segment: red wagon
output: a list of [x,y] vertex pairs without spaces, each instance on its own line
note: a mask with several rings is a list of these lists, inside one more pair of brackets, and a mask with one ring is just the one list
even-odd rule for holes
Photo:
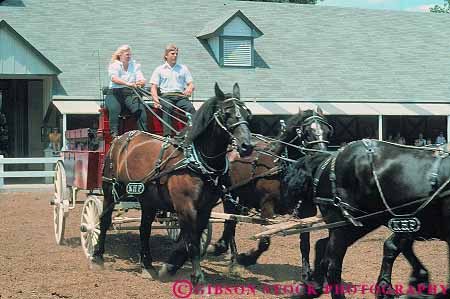
[[[64,159],[56,163],[54,181],[55,189],[54,198],[50,201],[53,207],[55,239],[57,244],[63,244],[66,219],[70,209],[75,208],[77,201],[77,192],[81,190],[88,192],[87,198],[83,204],[80,229],[81,233],[81,244],[87,257],[91,256],[98,239],[99,229],[99,217],[102,212],[102,172],[104,159],[110,147],[112,139],[110,132],[107,108],[101,108],[98,129],[85,128],[65,131],[67,147],[61,154]],[[176,218],[168,213],[163,213],[154,221],[164,224],[156,228],[166,228],[172,240],[178,241],[180,235]],[[162,111],[146,105],[151,111],[147,111],[147,127],[151,133],[161,135],[163,131],[161,121]],[[136,119],[127,114],[120,117],[120,134],[136,129]],[[125,211],[129,209],[139,209],[139,203],[132,200],[128,202],[122,202],[116,206],[116,210]],[[139,218],[114,217],[112,226],[119,227],[125,223],[141,221]],[[185,116],[177,119],[173,119],[172,127],[180,132],[185,126]],[[205,252],[211,238],[211,224],[202,236]]]

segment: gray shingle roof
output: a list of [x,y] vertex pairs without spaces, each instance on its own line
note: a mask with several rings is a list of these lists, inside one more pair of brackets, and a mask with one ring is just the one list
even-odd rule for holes
[[[0,20],[4,20],[63,72],[58,77],[59,84],[53,92],[58,95],[99,97],[99,67],[103,86],[107,83],[106,69],[112,52],[120,45],[126,43],[132,46],[135,59],[142,64],[145,75],[149,79],[154,68],[162,62],[162,53],[166,44],[175,43],[180,47],[180,62],[187,65],[193,74],[196,86],[195,99],[202,99],[212,95],[214,82],[219,82],[224,90],[231,90],[233,82],[239,82],[243,98],[248,99],[283,101],[299,100],[312,101],[376,101],[381,100],[431,102],[448,101],[450,94],[450,57],[447,30],[450,26],[450,15],[410,12],[373,10],[290,4],[213,0],[136,0],[132,2],[105,0],[66,1],[54,0],[23,0],[23,6],[5,4],[8,0],[0,8]],[[265,34],[254,41],[257,54],[256,68],[220,68],[196,36],[210,21],[231,15],[240,9]]]

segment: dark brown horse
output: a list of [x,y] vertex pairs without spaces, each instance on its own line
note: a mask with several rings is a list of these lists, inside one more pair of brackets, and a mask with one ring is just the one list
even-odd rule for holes
[[[285,130],[280,133],[277,139],[282,142],[271,141],[258,141],[251,156],[234,159],[231,163],[230,169],[231,185],[230,189],[233,200],[224,201],[224,211],[228,213],[239,214],[241,211],[240,207],[260,209],[262,217],[272,218],[275,213],[282,214],[287,213],[287,207],[283,207],[281,199],[282,189],[280,178],[283,174],[287,161],[279,158],[282,154],[288,160],[295,160],[304,155],[298,147],[311,148],[322,150],[326,150],[327,140],[332,132],[332,128],[327,122],[320,108],[316,111],[311,110],[301,111],[289,119]],[[264,238],[260,240],[257,248],[245,253],[237,255],[236,243],[234,242],[236,222],[226,220],[222,237],[214,244],[210,245],[208,249],[210,254],[219,255],[225,253],[230,246],[232,255],[232,268],[235,262],[243,266],[249,266],[255,264],[260,255],[268,249],[270,244],[270,238]],[[303,276],[309,277],[310,273],[309,258],[309,235],[303,235],[300,243],[302,250],[302,266]]]
[[[292,198],[292,206],[297,205],[295,202],[301,199],[300,208],[318,205],[329,230],[329,239],[316,243],[316,258],[314,278],[318,285],[317,296],[323,291],[321,287],[325,279],[329,285],[338,287],[331,290],[333,298],[345,298],[345,293],[340,292],[342,263],[348,247],[359,239],[380,226],[385,225],[405,232],[394,236],[398,240],[392,240],[385,245],[389,246],[403,240],[407,246],[401,246],[393,252],[398,255],[397,250],[404,250],[413,243],[407,239],[422,239],[437,238],[450,243],[450,159],[448,153],[420,148],[413,148],[375,140],[363,140],[350,143],[341,151],[331,154],[318,154],[301,158],[297,164],[289,171],[286,177]],[[390,287],[390,281],[385,280],[380,282],[379,298],[393,298],[395,294]],[[384,260],[383,267],[392,266],[395,255]],[[450,290],[446,289],[447,294],[437,298],[447,298]],[[385,254],[393,253],[389,247]]]
[[157,275],[153,269],[149,243],[151,232],[151,225],[158,211],[167,211],[176,212],[181,230],[182,244],[171,254],[168,264],[164,265],[158,273],[160,277],[169,274],[173,276],[189,257],[193,266],[191,279],[193,284],[202,283],[205,279],[200,267],[200,238],[209,221],[211,210],[222,195],[222,177],[227,173],[228,161],[226,157],[227,147],[235,140],[241,155],[246,156],[252,153],[251,137],[247,122],[250,114],[244,103],[239,100],[240,96],[239,86],[235,83],[232,94],[224,94],[216,83],[215,96],[204,103],[194,117],[192,126],[186,130],[184,139],[176,140],[168,140],[152,134],[134,131],[125,134],[114,140],[104,164],[104,200],[100,226],[101,230],[98,245],[92,257],[92,263],[103,264],[103,258],[106,232],[110,225],[114,203],[124,197],[130,183],[145,184],[141,194],[135,196],[140,203],[142,211],[140,230],[140,263],[144,276]]

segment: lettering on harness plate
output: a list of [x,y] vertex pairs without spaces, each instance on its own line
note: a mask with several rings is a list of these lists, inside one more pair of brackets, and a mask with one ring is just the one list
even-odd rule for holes
[[129,194],[135,195],[139,195],[143,193],[145,188],[144,184],[139,182],[137,183],[128,183],[126,187],[126,192]]
[[392,232],[397,233],[410,233],[419,231],[421,224],[419,220],[415,217],[410,217],[412,218],[394,218],[390,219],[388,223],[388,227]]

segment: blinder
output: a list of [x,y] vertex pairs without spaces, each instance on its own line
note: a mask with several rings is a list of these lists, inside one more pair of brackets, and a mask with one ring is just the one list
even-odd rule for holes
[[315,144],[320,143],[324,143],[328,144],[329,142],[330,141],[324,139],[320,140],[306,141],[302,138],[304,134],[306,131],[306,127],[311,126],[314,124],[320,125],[319,124],[325,125],[328,129],[329,130],[328,135],[326,139],[327,139],[333,135],[334,131],[333,127],[322,117],[318,115],[314,115],[309,117],[303,122],[301,126],[296,128],[296,132],[298,137],[303,140],[302,142],[305,147],[308,147]]

